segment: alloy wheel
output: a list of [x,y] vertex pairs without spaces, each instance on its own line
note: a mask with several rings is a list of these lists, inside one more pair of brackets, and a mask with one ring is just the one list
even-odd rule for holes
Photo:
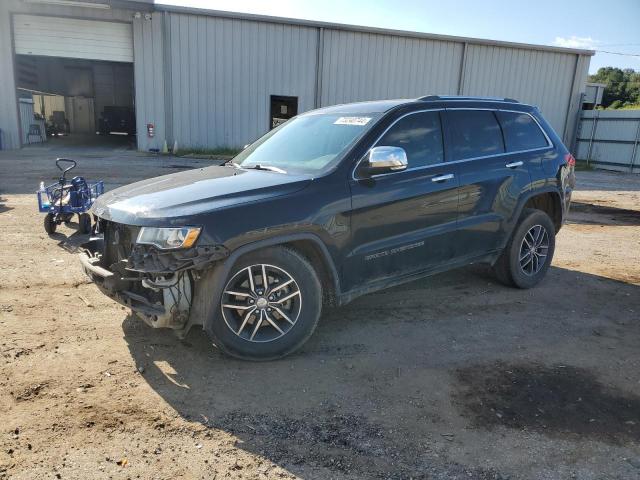
[[222,297],[221,309],[223,317],[227,325],[236,335],[245,340],[253,342],[269,342],[282,337],[295,325],[300,315],[302,302],[302,295],[299,287],[294,278],[286,271],[276,266],[265,264],[254,264],[246,267],[237,272],[229,281],[225,287]]
[[549,248],[549,235],[546,229],[541,225],[533,225],[524,236],[520,247],[519,258],[520,267],[525,274],[529,276],[533,276],[539,272],[545,264]]

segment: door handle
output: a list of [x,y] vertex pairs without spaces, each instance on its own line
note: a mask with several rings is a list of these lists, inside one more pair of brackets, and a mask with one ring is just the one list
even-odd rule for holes
[[519,167],[523,165],[523,162],[521,161],[517,161],[515,162],[509,163],[505,165],[508,168],[515,168]]
[[452,174],[443,174],[445,175],[440,175],[432,177],[431,180],[432,182],[436,182],[437,183],[446,181],[454,178],[454,175]]

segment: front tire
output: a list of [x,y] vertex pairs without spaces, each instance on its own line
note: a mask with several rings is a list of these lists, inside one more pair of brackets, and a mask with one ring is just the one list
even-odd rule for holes
[[538,284],[544,277],[551,264],[555,249],[555,227],[551,219],[545,212],[535,209],[525,209],[515,230],[505,249],[494,266],[493,270],[498,280],[507,285],[514,286],[524,289],[530,288]]
[[223,352],[241,359],[259,361],[273,360],[291,354],[302,346],[313,333],[319,320],[322,306],[322,288],[316,272],[307,259],[297,252],[286,247],[272,247],[247,254],[234,265],[225,283],[219,306],[210,330],[214,342]]

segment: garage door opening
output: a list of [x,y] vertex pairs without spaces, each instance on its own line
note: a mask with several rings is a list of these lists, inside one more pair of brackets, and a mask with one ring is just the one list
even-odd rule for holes
[[32,15],[14,15],[15,73],[23,145],[46,142],[67,146],[112,146],[116,148],[136,148],[136,133],[132,33],[130,24]]
[[[133,88],[133,65],[126,63],[16,55],[16,82],[21,106],[20,111],[24,145],[45,141],[68,145],[108,145],[135,148],[136,131]],[[38,125],[43,134],[39,139],[34,126]],[[32,101],[33,111],[28,110],[28,99]]]

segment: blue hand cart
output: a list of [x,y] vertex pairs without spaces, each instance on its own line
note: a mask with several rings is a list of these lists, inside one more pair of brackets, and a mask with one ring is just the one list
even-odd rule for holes
[[[47,186],[42,185],[37,192],[39,211],[47,214],[44,220],[45,231],[49,234],[54,233],[57,226],[64,222],[69,222],[74,214],[78,214],[79,222],[79,231],[84,234],[91,232],[91,217],[87,212],[97,197],[104,193],[104,185],[102,181],[90,184],[82,177],[76,175],[68,184],[65,175],[77,165],[76,161],[59,157],[55,163],[62,173],[58,182]],[[67,167],[62,166],[66,163],[71,165]]]

